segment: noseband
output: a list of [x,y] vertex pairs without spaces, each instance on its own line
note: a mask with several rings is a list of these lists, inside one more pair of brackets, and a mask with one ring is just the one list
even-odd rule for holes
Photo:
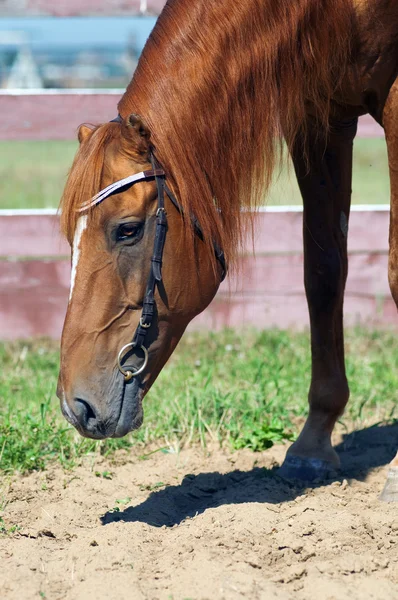
[[[135,174],[113,183],[102,190],[91,199],[82,205],[77,211],[84,212],[102,202],[107,198],[118,193],[124,192],[137,182],[154,179],[156,184],[158,204],[156,214],[156,225],[154,243],[150,272],[147,282],[140,319],[132,341],[121,348],[117,359],[117,365],[126,382],[142,373],[148,364],[148,351],[144,343],[148,331],[152,324],[155,308],[155,301],[154,296],[156,288],[162,280],[162,260],[167,231],[167,216],[164,204],[165,193],[181,215],[185,212],[165,181],[166,173],[150,151],[150,158],[152,169]],[[128,353],[141,349],[144,355],[144,363],[136,370],[124,369],[122,362]],[[214,254],[222,269],[221,282],[225,278],[227,270],[224,253],[220,247],[213,241]],[[203,241],[204,237],[199,223],[194,215],[189,215],[196,235]],[[120,116],[113,120],[113,122],[121,122]]]

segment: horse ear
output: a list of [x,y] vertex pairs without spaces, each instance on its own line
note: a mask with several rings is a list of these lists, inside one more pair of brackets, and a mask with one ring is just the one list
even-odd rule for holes
[[150,130],[142,118],[138,115],[133,113],[128,116],[123,122],[122,131],[123,138],[127,141],[127,148],[135,154],[147,156],[149,150],[150,142]]
[[88,126],[84,124],[83,124],[79,127],[78,132],[78,140],[80,144],[84,141],[85,141],[92,135],[93,131],[93,129]]

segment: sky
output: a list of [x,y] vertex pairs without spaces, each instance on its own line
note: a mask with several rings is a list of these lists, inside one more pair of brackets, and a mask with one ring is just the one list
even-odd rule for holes
[[130,34],[134,33],[136,41],[138,47],[142,48],[156,21],[155,17],[108,17],[62,18],[41,17],[19,18],[0,18],[0,45],[6,43],[9,37],[7,32],[24,32],[34,47],[47,46],[54,46],[85,45],[89,46],[102,45],[125,45]]

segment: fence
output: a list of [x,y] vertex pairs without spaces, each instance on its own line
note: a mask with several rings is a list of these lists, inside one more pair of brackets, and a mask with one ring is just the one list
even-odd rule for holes
[[[192,323],[194,328],[248,327],[262,327],[303,328],[309,323],[303,286],[302,215],[299,207],[282,209],[270,207],[256,215],[256,256],[252,257],[251,246],[241,256],[241,274],[238,279],[229,278],[223,283],[217,296],[208,309]],[[59,338],[67,305],[70,275],[69,249],[58,233],[58,219],[55,210],[10,211],[0,211],[1,258],[0,263],[0,334],[3,340],[44,335]],[[389,293],[387,278],[388,207],[357,207],[353,209],[350,223],[349,254],[350,265],[345,304],[346,322],[378,326],[396,323],[396,309]]]

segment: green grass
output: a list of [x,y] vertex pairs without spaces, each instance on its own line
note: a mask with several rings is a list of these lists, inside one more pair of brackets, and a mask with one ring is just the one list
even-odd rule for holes
[[[99,442],[83,439],[62,419],[55,393],[58,364],[58,349],[56,344],[45,341],[0,344],[0,470],[7,473],[44,469],[53,460],[68,468],[75,466],[83,456],[96,454],[111,455],[115,449],[139,445],[143,456],[152,452],[154,447],[168,449],[196,442],[206,445],[210,440],[226,444],[232,448],[264,449],[276,442],[293,439],[301,426],[307,407],[306,399],[310,373],[310,363],[308,335],[276,331],[250,332],[243,335],[227,330],[216,334],[188,334],[145,400],[145,420],[142,429],[122,439]],[[398,349],[394,335],[386,332],[349,331],[347,337],[347,365],[352,397],[344,419],[346,423],[362,423],[370,415],[372,422],[393,418],[398,382]],[[105,471],[97,476],[111,477],[111,473]]]
[[58,207],[68,171],[72,163],[77,147],[77,143],[60,141],[31,141],[27,142],[17,141],[0,142],[0,208],[43,208]]
[[[390,188],[386,145],[384,139],[365,139],[359,138],[355,140],[354,149],[353,179],[352,186],[352,203],[357,204],[390,204]],[[302,202],[292,165],[290,163],[276,180],[271,190],[267,204],[272,205],[301,204]]]
[[[0,208],[42,208],[58,206],[68,171],[71,165],[77,146],[77,142],[29,142],[0,142]],[[385,141],[381,139],[359,139],[355,141],[353,188],[353,202],[361,204],[389,203],[389,182]],[[292,168],[286,168],[281,174],[272,188],[266,203],[272,205],[301,204],[301,199]]]

